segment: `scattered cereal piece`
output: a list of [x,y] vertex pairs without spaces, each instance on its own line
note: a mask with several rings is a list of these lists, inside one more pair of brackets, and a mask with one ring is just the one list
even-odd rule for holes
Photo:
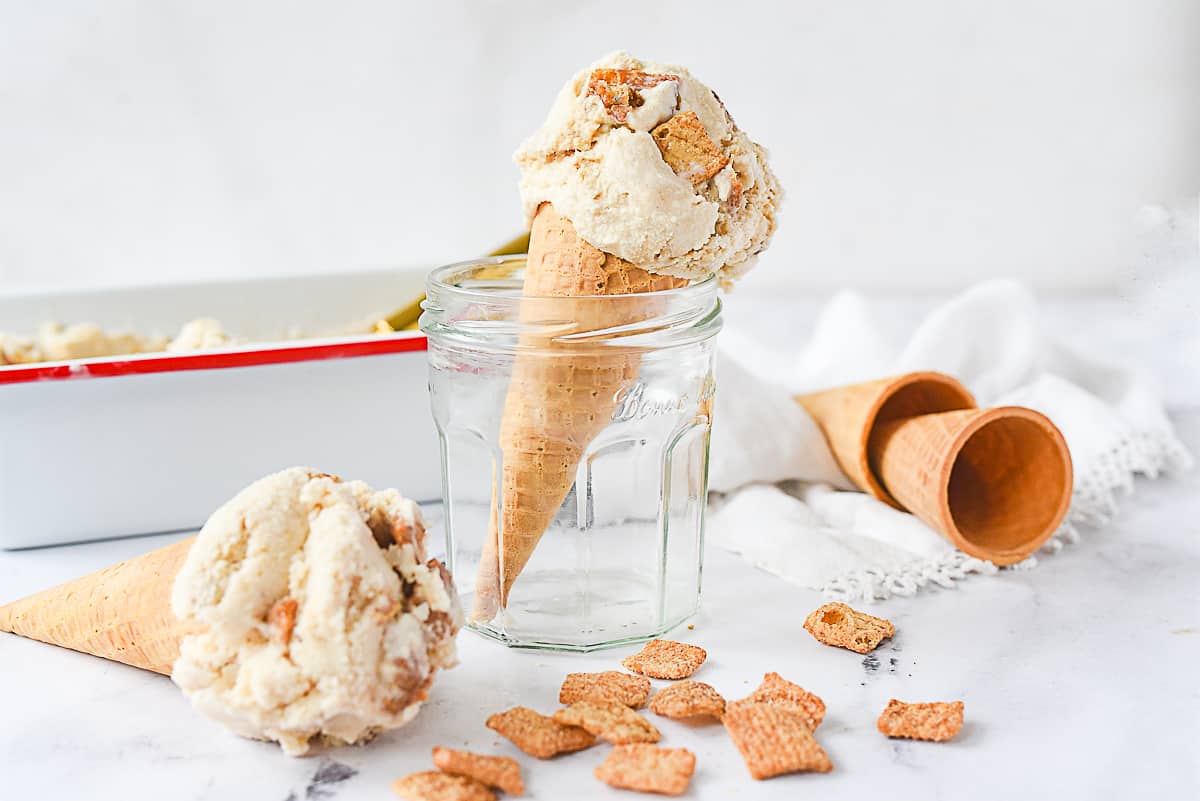
[[612,702],[579,701],[554,713],[553,720],[565,725],[580,727],[612,744],[652,743],[660,741],[661,734],[647,719],[623,704]]
[[582,700],[609,701],[620,703],[635,709],[642,707],[649,696],[651,687],[647,678],[617,671],[606,671],[597,673],[572,673],[567,675],[560,689],[559,702],[568,705]]
[[393,782],[392,788],[395,793],[408,801],[496,801],[497,797],[491,790],[474,779],[436,771],[424,771],[404,777]]
[[763,703],[773,705],[802,716],[810,729],[815,730],[823,720],[825,712],[825,705],[822,699],[798,685],[783,679],[778,673],[772,672],[764,675],[763,683],[747,698],[734,702],[730,706],[748,703]]
[[451,749],[438,746],[433,748],[432,756],[434,765],[444,772],[473,779],[487,786],[499,789],[511,795],[523,795],[524,789],[520,766],[517,761],[509,757],[482,755],[467,751]]
[[890,621],[859,612],[844,604],[835,602],[826,604],[811,613],[805,620],[804,627],[819,641],[828,645],[842,647],[863,654],[870,652],[884,639],[894,635],[895,629]]
[[559,754],[586,749],[595,743],[595,736],[582,728],[566,725],[526,707],[518,706],[504,712],[495,714],[488,718],[486,725],[511,741],[524,752],[541,759],[547,759]]
[[666,749],[647,744],[616,745],[607,758],[594,772],[597,779],[617,788],[668,795],[680,795],[686,791],[695,767],[695,755],[686,749]]
[[878,730],[889,737],[936,741],[949,740],[958,734],[963,725],[964,713],[963,702],[906,703],[892,698],[876,723]]
[[666,163],[678,175],[696,186],[705,182],[723,169],[731,161],[710,137],[695,111],[679,112],[653,129],[651,133]]
[[640,652],[625,658],[622,662],[623,666],[630,670],[652,678],[667,679],[681,679],[690,677],[703,663],[707,656],[706,651],[698,646],[672,641],[654,639],[648,642]]
[[759,780],[784,774],[803,771],[828,772],[833,766],[811,731],[800,716],[774,705],[757,703],[738,703],[727,709],[724,719],[724,725],[742,756],[752,777]]
[[726,706],[725,699],[710,685],[692,680],[685,680],[672,685],[657,693],[651,701],[649,707],[655,713],[661,716],[675,719],[699,716],[710,716],[720,720],[724,713]]

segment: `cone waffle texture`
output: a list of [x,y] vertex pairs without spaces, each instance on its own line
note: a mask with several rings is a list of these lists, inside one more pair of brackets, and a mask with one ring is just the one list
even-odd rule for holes
[[[1067,514],[1073,486],[1072,459],[1060,431],[1042,414],[1019,406],[944,412],[882,423],[877,438],[878,445],[872,455],[873,468],[890,492],[907,510],[919,517],[965,553],[1003,566],[1017,563],[1038,550],[1049,539]],[[977,446],[968,452],[968,442],[979,437]]]
[[[514,363],[500,431],[500,444],[503,458],[489,532],[481,558],[473,614],[475,620],[488,621],[506,604],[510,590],[564,501],[574,481],[577,467],[589,443],[610,422],[619,389],[638,376],[639,355],[627,352],[599,353],[556,345],[543,337],[531,335],[522,339],[523,353]],[[686,286],[687,280],[652,274],[588,244],[578,236],[572,223],[544,203],[533,220],[523,294],[531,298],[563,298],[559,301],[537,301],[536,314],[538,318],[571,321],[576,331],[593,331],[632,322],[650,311],[635,304],[621,304],[619,309],[583,297],[654,292]]]
[[950,376],[932,372],[917,372],[808,394],[795,398],[820,426],[841,469],[861,490],[897,508],[903,508],[871,469],[869,454],[873,446],[872,437],[879,423],[888,420],[974,407],[975,402],[968,390]]
[[177,619],[172,612],[170,601],[172,586],[195,538],[190,538],[41,592],[0,608],[0,630],[167,675],[178,655],[180,641],[195,628]]
[[883,447],[874,456],[875,468],[908,510],[944,534],[953,527],[946,491],[953,465],[955,443],[967,426],[987,412],[970,410],[917,417],[889,422],[883,427],[881,441]]

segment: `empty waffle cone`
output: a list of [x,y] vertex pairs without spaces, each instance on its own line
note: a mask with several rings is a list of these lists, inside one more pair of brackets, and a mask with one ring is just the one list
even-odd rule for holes
[[196,630],[174,617],[170,603],[172,587],[195,538],[187,539],[0,607],[0,630],[167,675],[178,656],[181,639]]
[[1068,510],[1073,488],[1072,460],[1062,434],[1045,416],[1024,407],[1002,407],[947,412],[881,423],[872,438],[871,467],[887,489],[902,506],[929,524],[965,553],[1003,566],[1016,563],[1036,552],[1057,529]]
[[[472,612],[475,621],[488,621],[507,604],[510,590],[568,495],[587,445],[610,422],[619,390],[638,375],[639,355],[610,347],[592,349],[558,344],[543,334],[522,337],[523,354],[515,359],[500,429],[501,465],[494,492],[489,532],[481,557]],[[533,323],[549,320],[563,321],[577,332],[598,331],[632,322],[651,313],[653,301],[612,304],[596,303],[595,296],[640,294],[683,287],[687,280],[652,274],[590,245],[579,237],[571,221],[556,213],[550,203],[543,203],[533,220],[522,295],[536,300],[523,306],[522,317]]]
[[947,375],[934,372],[917,372],[800,396],[796,398],[821,428],[840,467],[857,487],[900,510],[905,508],[889,491],[873,470],[868,454],[873,445],[872,437],[883,422],[926,414],[972,408],[976,406],[973,396],[961,383]]

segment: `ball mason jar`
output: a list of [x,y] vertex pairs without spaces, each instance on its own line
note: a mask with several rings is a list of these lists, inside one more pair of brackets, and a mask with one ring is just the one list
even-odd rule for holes
[[483,259],[444,267],[431,272],[420,326],[428,339],[431,404],[440,440],[448,562],[473,630],[512,646],[585,651],[639,641],[663,634],[696,613],[700,597],[711,415],[713,406],[715,337],[721,326],[721,304],[715,279],[654,293],[568,298],[522,296],[524,255]]

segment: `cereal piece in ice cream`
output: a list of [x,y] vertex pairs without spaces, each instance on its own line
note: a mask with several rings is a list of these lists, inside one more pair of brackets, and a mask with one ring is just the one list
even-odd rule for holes
[[694,185],[702,184],[714,176],[729,164],[730,160],[712,140],[695,112],[688,111],[677,114],[653,129],[651,133],[665,161],[676,174],[688,180]]

